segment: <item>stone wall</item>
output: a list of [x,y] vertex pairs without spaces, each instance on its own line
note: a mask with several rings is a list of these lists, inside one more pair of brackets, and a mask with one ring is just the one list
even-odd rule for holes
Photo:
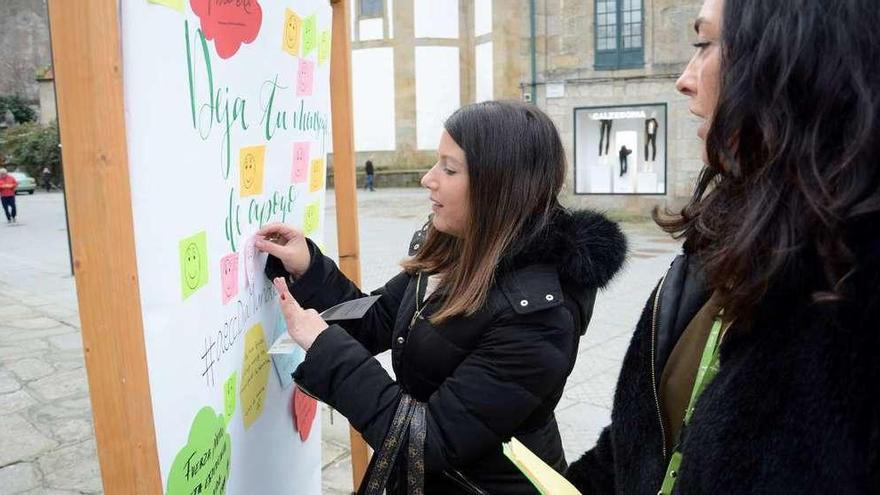
[[35,104],[39,99],[39,85],[36,79],[36,70],[51,64],[48,18],[45,0],[1,0],[0,5],[0,66],[0,95],[17,94]]

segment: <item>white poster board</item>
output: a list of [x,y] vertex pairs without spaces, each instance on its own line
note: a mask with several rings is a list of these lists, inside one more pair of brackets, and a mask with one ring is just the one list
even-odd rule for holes
[[328,0],[122,0],[120,4],[127,134],[137,261],[150,387],[162,483],[166,493],[292,494],[320,492],[320,418],[314,400],[295,393],[290,375],[304,355],[268,356],[265,350],[285,329],[272,286],[263,273],[266,256],[253,253],[253,235],[263,224],[279,221],[299,226],[318,242],[322,239],[327,153],[331,150],[329,76],[331,10]]

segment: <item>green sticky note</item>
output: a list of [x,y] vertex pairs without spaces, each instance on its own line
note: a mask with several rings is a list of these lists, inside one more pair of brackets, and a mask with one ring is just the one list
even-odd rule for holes
[[173,462],[168,478],[166,491],[168,495],[187,495],[196,493],[213,494],[225,494],[230,467],[231,451],[231,439],[226,429],[223,416],[218,414],[210,407],[204,407],[196,415],[191,426],[187,443],[177,454]]
[[180,241],[179,245],[182,292],[183,299],[187,298],[200,288],[206,285],[208,281],[208,263],[206,233],[207,232],[203,231]]
[[331,46],[331,32],[328,30],[326,30],[321,32],[319,48],[318,55],[318,62],[320,66],[326,63],[330,56]]
[[306,206],[303,222],[303,231],[306,236],[310,235],[318,229],[320,216],[319,202],[316,201]]
[[184,0],[147,0],[151,3],[165,6],[178,11],[182,13],[184,12]]
[[314,14],[303,20],[302,30],[303,34],[303,56],[306,56],[317,48],[318,41],[317,22],[316,15]]
[[236,405],[236,390],[237,372],[233,372],[225,382],[224,389],[224,413],[227,426],[235,411]]

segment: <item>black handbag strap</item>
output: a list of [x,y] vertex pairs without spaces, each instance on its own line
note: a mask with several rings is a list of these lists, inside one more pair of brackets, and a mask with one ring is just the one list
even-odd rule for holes
[[408,429],[413,413],[413,405],[414,401],[408,394],[402,394],[392,422],[380,448],[374,455],[369,467],[366,480],[362,484],[358,493],[365,495],[382,495],[388,482],[389,477],[402,445],[406,440]]
[[426,435],[425,403],[414,401],[413,414],[411,419],[407,453],[408,453],[407,472],[407,486],[409,495],[424,495],[424,479],[425,475],[424,456],[425,439]]

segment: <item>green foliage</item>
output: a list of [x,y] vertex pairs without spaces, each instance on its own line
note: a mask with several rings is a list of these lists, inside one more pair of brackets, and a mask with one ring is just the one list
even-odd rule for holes
[[46,127],[36,123],[28,123],[13,127],[0,134],[0,154],[4,155],[5,161],[8,165],[21,167],[31,175],[35,177],[40,177],[40,173],[44,167],[48,166],[53,172],[58,172],[60,160],[59,138],[57,124],[54,122]]
[[37,115],[35,111],[20,97],[16,95],[10,96],[0,96],[0,120],[2,120],[8,109],[12,114],[16,123],[22,124],[36,121]]

